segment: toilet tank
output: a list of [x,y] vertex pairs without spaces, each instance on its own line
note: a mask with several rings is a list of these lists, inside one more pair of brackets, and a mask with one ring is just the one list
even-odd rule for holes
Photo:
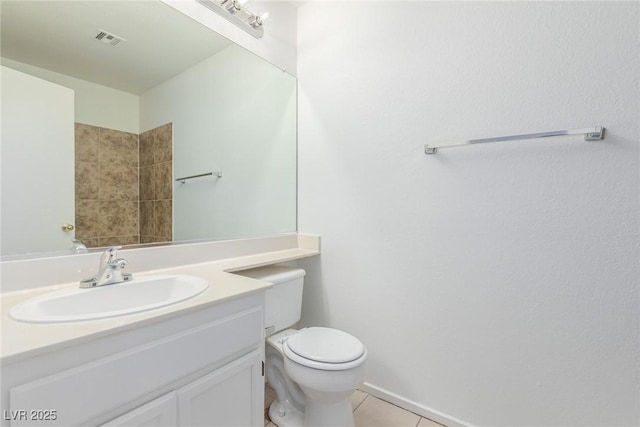
[[265,327],[267,336],[293,326],[300,320],[303,289],[303,284],[305,273],[303,269],[275,265],[271,266],[262,267],[241,271],[234,273],[244,276],[266,281],[275,285],[270,289],[266,291],[265,300]]

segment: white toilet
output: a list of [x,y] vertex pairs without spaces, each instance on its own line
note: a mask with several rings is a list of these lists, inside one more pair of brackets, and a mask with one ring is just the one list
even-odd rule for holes
[[270,266],[243,271],[238,274],[274,283],[274,287],[266,292],[265,312],[266,342],[266,378],[278,397],[269,408],[269,417],[279,427],[354,427],[354,422],[349,397],[364,380],[364,369],[368,351],[359,340],[346,332],[330,328],[314,327],[299,330],[287,329],[299,322],[301,309],[305,270],[281,266]]

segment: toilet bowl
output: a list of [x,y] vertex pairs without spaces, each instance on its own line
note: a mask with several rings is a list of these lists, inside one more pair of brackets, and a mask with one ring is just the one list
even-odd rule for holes
[[280,427],[350,427],[354,425],[349,397],[364,380],[367,350],[355,337],[336,329],[315,327],[299,330],[288,329],[267,338],[266,369],[267,379],[276,392],[278,398],[270,407],[269,414],[272,421]]
[[271,421],[279,427],[354,427],[354,422],[349,397],[364,380],[367,349],[358,339],[347,333],[336,329],[320,327],[312,327],[299,330],[290,329],[300,318],[304,270],[278,266],[243,271],[238,274],[271,282],[275,286],[267,292],[265,306],[266,333],[265,372],[267,381],[276,392],[277,397],[268,410]]

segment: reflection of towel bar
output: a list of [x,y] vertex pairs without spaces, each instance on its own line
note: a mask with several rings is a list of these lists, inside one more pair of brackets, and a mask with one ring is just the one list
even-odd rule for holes
[[569,135],[584,135],[584,139],[587,141],[594,141],[604,139],[604,128],[600,126],[597,127],[571,130],[550,131],[546,132],[516,135],[486,138],[471,140],[456,144],[437,146],[433,146],[425,145],[425,154],[435,154],[439,148],[459,147],[473,144],[482,143],[517,140],[542,138]]
[[184,184],[187,180],[201,177],[210,176],[214,176],[219,178],[223,176],[221,171],[216,171],[214,172],[210,172],[201,174],[193,175],[185,177],[177,178],[176,181],[178,181]]

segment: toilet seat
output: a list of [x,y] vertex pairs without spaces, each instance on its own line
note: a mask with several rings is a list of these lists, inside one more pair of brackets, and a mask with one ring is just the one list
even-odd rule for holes
[[336,329],[319,327],[311,327],[303,330],[287,339],[282,348],[286,357],[295,362],[305,366],[321,370],[347,370],[359,365],[366,357],[366,348],[358,339],[347,333]]

